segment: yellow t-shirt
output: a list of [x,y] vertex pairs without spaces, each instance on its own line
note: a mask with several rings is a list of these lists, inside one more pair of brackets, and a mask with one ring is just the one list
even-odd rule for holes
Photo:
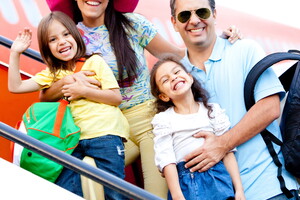
[[[128,139],[129,135],[129,125],[127,120],[122,113],[119,107],[109,105],[88,100],[89,99],[72,100],[69,105],[76,125],[81,128],[81,134],[80,139],[88,139],[108,135],[116,135],[126,139]],[[98,55],[94,55],[87,59],[82,67],[81,71],[91,71],[95,72],[95,75],[89,77],[97,79],[101,84],[102,90],[108,89],[119,88],[118,84],[114,76],[112,71],[103,59]],[[53,76],[47,68],[41,72],[36,74],[32,79],[42,86],[43,88],[47,88],[51,86],[53,82]],[[61,70],[55,77],[59,80],[68,75],[73,74],[73,71]]]

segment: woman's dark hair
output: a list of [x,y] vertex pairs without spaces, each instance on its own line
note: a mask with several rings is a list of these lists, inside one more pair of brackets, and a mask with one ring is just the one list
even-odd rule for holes
[[[63,13],[58,11],[55,11],[50,13],[41,20],[38,27],[37,33],[39,48],[42,58],[52,74],[55,75],[58,70],[68,70],[75,66],[76,61],[80,58],[85,56],[86,52],[85,44],[74,22],[70,17]],[[77,43],[77,51],[73,59],[69,61],[63,61],[56,58],[51,52],[49,45],[49,35],[48,26],[55,20],[60,22],[69,32]]]
[[105,18],[104,22],[109,32],[109,36],[111,45],[115,53],[116,58],[118,66],[119,81],[120,87],[124,87],[125,80],[124,77],[124,67],[127,74],[126,82],[129,82],[130,86],[136,78],[137,68],[138,68],[137,59],[136,55],[130,44],[126,31],[130,29],[134,30],[129,20],[122,13],[115,10],[114,7],[113,0],[110,0],[107,7],[105,11]]
[[[118,80],[120,87],[124,87],[129,85],[133,84],[134,81],[137,75],[137,70],[138,66],[137,59],[136,55],[130,44],[128,36],[126,30],[134,30],[134,29],[130,21],[126,17],[123,13],[119,12],[114,9],[114,0],[109,0],[107,7],[105,11],[105,16],[104,23],[109,33],[109,39],[112,47],[114,51],[117,62],[118,70]],[[83,20],[81,13],[77,5],[77,1],[73,1],[74,13],[74,21],[77,23]],[[124,78],[124,70],[127,74],[127,78]]]
[[[188,73],[188,72],[184,66],[180,61],[180,59],[178,56],[171,54],[165,54],[162,58],[155,63],[150,73],[150,79],[151,91],[152,95],[156,98],[155,105],[156,103],[156,113],[162,112],[166,110],[170,107],[174,106],[173,102],[171,100],[167,102],[162,101],[159,97],[160,92],[156,82],[156,76],[158,68],[163,64],[169,62],[173,62],[180,66],[184,71]],[[212,108],[208,103],[207,91],[203,88],[202,88],[200,83],[194,78],[193,77],[194,81],[191,87],[194,98],[194,100],[200,102],[198,101],[203,102],[203,104],[208,110],[208,116],[210,117],[211,111],[212,113]]]

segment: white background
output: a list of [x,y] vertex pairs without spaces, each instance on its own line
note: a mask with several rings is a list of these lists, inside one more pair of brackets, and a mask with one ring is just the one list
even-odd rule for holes
[[[216,8],[218,5],[231,8],[267,19],[274,21],[300,29],[300,0],[257,0],[216,0]],[[300,41],[300,35],[299,38]]]

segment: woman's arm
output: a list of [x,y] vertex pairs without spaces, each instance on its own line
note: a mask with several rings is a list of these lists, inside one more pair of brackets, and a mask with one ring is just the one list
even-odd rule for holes
[[98,87],[96,88],[85,85],[83,81],[75,76],[74,78],[75,82],[66,85],[62,87],[62,92],[64,96],[68,97],[68,100],[74,100],[82,98],[84,98],[97,102],[99,102],[110,105],[117,106],[121,103],[122,99],[122,97],[119,89],[115,88],[116,89],[109,89],[103,90]]
[[163,170],[163,173],[165,176],[166,181],[171,194],[173,200],[185,200],[185,199],[181,190],[178,177],[177,169],[175,164],[170,164],[166,166],[165,166]]
[[224,164],[231,177],[235,191],[235,200],[246,200],[244,193],[244,192],[240,175],[237,162],[233,152],[228,152],[223,159]]
[[53,83],[50,88],[44,89],[41,91],[39,97],[40,101],[44,101],[46,102],[57,101],[63,97],[63,93],[61,92],[63,84],[63,80],[60,80]]
[[[155,36],[145,48],[148,51],[154,56],[158,58],[160,58],[163,54],[167,53],[171,53],[177,55],[182,58],[184,57],[185,53],[185,48],[180,48],[171,43],[166,40],[158,33]],[[242,38],[242,34],[241,34],[239,29],[234,26],[231,26],[222,32],[221,38],[228,38],[228,40],[232,43],[236,42],[237,40]]]
[[63,97],[63,93],[62,92],[63,86],[74,83],[75,79],[73,78],[75,77],[79,78],[85,85],[94,88],[98,88],[101,86],[100,83],[96,80],[92,78],[88,78],[87,76],[91,76],[96,74],[95,73],[90,71],[81,71],[71,75],[67,76],[60,80],[59,80],[52,84],[50,88],[42,90],[39,97],[40,99],[40,101],[57,101]]
[[157,58],[159,58],[164,55],[163,54],[167,53],[171,53],[177,55],[182,58],[183,58],[185,54],[185,50],[184,48],[180,48],[174,45],[166,40],[158,33],[155,36],[146,47],[145,47],[147,51]]

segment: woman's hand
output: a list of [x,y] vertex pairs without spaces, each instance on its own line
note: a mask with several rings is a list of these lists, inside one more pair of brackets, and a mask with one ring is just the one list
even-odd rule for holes
[[81,80],[82,84],[83,84],[88,87],[91,87],[95,89],[101,88],[101,83],[98,81],[92,78],[87,77],[90,76],[96,75],[95,74],[95,73],[91,71],[79,71],[81,72],[74,73],[73,76],[74,80],[76,77],[77,81],[78,79]]
[[242,33],[240,31],[236,26],[232,25],[231,26],[227,28],[227,29],[223,31],[221,36],[220,37],[227,39],[228,37],[228,41],[231,43],[234,43],[235,42],[239,39],[242,39],[243,37]]
[[[69,97],[68,98],[69,101],[74,100],[80,99],[81,98],[85,98],[85,96],[87,89],[91,86],[87,86],[81,79],[74,78],[74,81],[71,83],[67,84],[62,87],[62,92],[65,97]],[[101,88],[97,87],[95,88],[99,89]]]
[[63,97],[62,88],[66,85],[71,84],[75,82],[75,78],[77,78],[82,81],[84,85],[89,86],[87,87],[98,88],[98,90],[101,86],[100,82],[92,78],[87,77],[95,75],[95,73],[91,71],[81,71],[71,75],[67,76],[60,80],[59,80],[52,84],[52,85],[50,88],[42,90],[40,94],[40,101],[56,101]]

